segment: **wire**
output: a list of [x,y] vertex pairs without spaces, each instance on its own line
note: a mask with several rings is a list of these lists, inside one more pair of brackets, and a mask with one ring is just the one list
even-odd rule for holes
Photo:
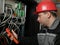
[[[11,13],[9,17],[4,21],[0,23],[0,26],[5,23],[10,19],[12,18],[12,12],[13,14],[12,9],[10,9]],[[5,19],[6,15],[5,13],[4,16],[3,21]]]
[[[19,36],[20,28],[19,27],[21,25],[25,23],[25,18],[21,18],[21,22],[18,22],[18,17],[16,18],[16,21],[14,23],[12,19],[14,18],[12,17],[12,9],[11,9],[11,14],[8,16],[6,14],[4,15],[3,21],[0,23],[0,27],[5,26],[7,22],[8,23],[8,28],[10,28],[10,30],[14,28],[14,31],[17,31],[18,34]],[[1,31],[1,34],[3,34],[5,28]],[[8,42],[11,45],[12,44],[12,41],[10,43]],[[10,41],[6,38],[7,41]],[[6,17],[9,17],[6,19]],[[6,19],[6,20],[5,19]],[[19,26],[18,25],[19,25]],[[16,28],[15,28],[16,27]]]

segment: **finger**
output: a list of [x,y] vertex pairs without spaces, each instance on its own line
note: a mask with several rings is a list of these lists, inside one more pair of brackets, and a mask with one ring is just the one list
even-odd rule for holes
[[10,40],[13,40],[13,36],[12,37],[11,35]]
[[12,32],[16,39],[18,39],[18,37],[16,33],[12,30]]

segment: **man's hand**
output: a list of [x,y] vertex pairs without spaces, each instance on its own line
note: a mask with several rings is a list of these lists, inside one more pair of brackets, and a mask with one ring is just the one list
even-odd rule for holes
[[17,44],[19,44],[18,37],[17,35],[12,29],[11,33],[9,28],[6,28],[6,30],[7,36]]

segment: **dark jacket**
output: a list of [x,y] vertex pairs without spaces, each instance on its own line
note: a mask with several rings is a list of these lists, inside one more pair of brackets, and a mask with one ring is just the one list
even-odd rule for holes
[[56,19],[50,28],[43,28],[43,29],[39,31],[41,32],[36,35],[38,35],[38,39],[39,45],[60,45],[60,21],[57,19]]

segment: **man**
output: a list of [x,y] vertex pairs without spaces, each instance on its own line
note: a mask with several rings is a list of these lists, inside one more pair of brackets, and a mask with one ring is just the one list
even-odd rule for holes
[[38,35],[38,39],[39,45],[60,45],[60,23],[58,18],[57,17],[56,12],[57,14],[57,9],[55,4],[53,3],[55,2],[49,1],[42,1],[37,5],[36,10],[36,12],[35,12],[38,16],[37,20],[43,27],[44,25],[44,29],[40,30],[40,33]]

